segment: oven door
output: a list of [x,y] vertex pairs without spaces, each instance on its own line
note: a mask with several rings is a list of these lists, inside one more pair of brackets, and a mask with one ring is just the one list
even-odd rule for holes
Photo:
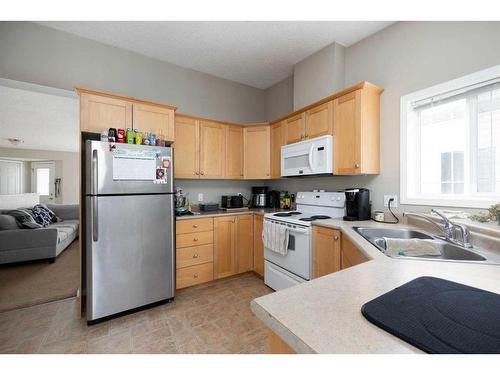
[[286,256],[283,256],[267,248],[264,249],[264,259],[306,280],[310,280],[311,276],[311,228],[292,224],[286,224],[289,231],[289,238],[288,251]]

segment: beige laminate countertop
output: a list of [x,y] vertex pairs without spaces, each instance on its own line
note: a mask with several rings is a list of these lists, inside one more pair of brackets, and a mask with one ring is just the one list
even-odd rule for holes
[[193,215],[188,215],[176,216],[176,220],[187,220],[192,219],[213,217],[226,216],[244,215],[251,214],[263,215],[266,213],[271,213],[285,211],[291,211],[287,209],[287,210],[272,208],[250,208],[248,209],[244,209],[232,211],[218,210],[209,212],[195,211]]
[[[363,304],[403,284],[421,276],[432,276],[442,278],[498,293],[500,293],[500,265],[495,265],[388,258],[353,230],[353,226],[387,227],[387,225],[368,221],[360,222],[345,222],[341,220],[330,219],[318,221],[313,224],[342,230],[343,235],[353,242],[371,260],[353,267],[286,289],[253,300],[251,304],[252,311],[271,329],[298,353],[423,353],[418,349],[368,322],[362,315],[360,310]],[[410,227],[399,224],[390,227]]]

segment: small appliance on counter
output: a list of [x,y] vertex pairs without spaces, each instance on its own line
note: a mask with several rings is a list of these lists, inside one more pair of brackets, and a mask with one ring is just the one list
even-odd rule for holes
[[175,203],[175,215],[177,216],[184,215],[188,215],[192,214],[190,204],[188,203],[186,195],[182,192],[182,189],[178,188],[176,188],[175,197],[174,195]]
[[218,211],[219,207],[220,206],[216,203],[200,203],[199,206],[199,210],[203,212],[211,212]]
[[276,190],[272,190],[267,192],[267,207],[272,208],[280,208],[280,194],[281,192]]
[[235,196],[222,196],[221,199],[221,207],[225,209],[238,208],[243,208],[243,198],[240,194]]
[[365,188],[354,188],[350,189],[345,189],[345,199],[346,215],[342,218],[346,221],[371,220],[371,210],[370,197],[369,190]]
[[258,186],[256,187],[252,187],[251,207],[255,207],[262,208],[267,207],[267,203],[268,187],[266,186]]

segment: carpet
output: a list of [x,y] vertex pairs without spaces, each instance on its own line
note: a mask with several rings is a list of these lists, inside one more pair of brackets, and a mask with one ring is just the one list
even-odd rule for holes
[[78,239],[70,244],[57,258],[54,264],[49,264],[48,261],[40,261],[10,265],[5,265],[0,267],[0,312],[27,307],[53,301],[76,296],[80,284],[79,243]]

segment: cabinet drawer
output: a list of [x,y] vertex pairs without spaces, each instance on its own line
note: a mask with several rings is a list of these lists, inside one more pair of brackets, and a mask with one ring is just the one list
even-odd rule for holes
[[178,248],[194,246],[209,244],[213,244],[213,231],[207,231],[205,232],[181,234],[176,236],[176,247]]
[[196,246],[181,248],[177,249],[176,254],[176,267],[177,269],[195,265],[209,262],[213,262],[213,244],[209,244],[207,245]]
[[213,230],[213,218],[206,218],[204,219],[184,220],[180,220],[176,222],[176,234],[194,233],[198,232],[211,231]]
[[203,283],[208,282],[213,280],[213,262],[209,263],[201,264],[183,268],[176,271],[176,289],[179,289]]

